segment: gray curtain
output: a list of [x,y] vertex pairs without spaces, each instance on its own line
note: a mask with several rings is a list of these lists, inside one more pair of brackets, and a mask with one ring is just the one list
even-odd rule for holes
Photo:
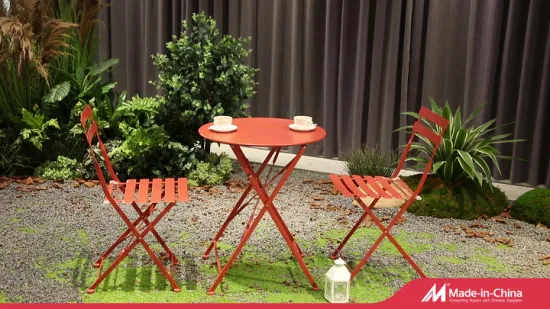
[[497,117],[497,124],[515,122],[496,133],[514,133],[516,138],[526,138],[527,142],[513,145],[503,144],[499,151],[530,162],[502,161],[502,177],[495,172],[495,179],[509,179],[515,183],[544,184],[550,187],[550,126],[545,120],[550,119],[550,109],[547,102],[550,98],[550,0],[480,0],[476,1],[442,0],[377,0],[179,0],[113,0],[103,14],[101,58],[121,58],[121,64],[113,74],[121,89],[126,89],[130,94],[155,95],[157,90],[147,82],[157,77],[150,55],[165,50],[165,43],[181,31],[181,19],[190,19],[192,12],[204,11],[215,18],[222,32],[236,36],[251,36],[253,53],[246,63],[259,68],[257,94],[251,101],[250,113],[255,116],[289,117],[299,114],[312,115],[328,132],[327,139],[308,150],[309,154],[333,157],[362,144],[377,144],[394,148],[405,142],[405,136],[392,131],[410,121],[401,112],[418,110],[431,97],[441,104],[446,100],[455,108],[461,106],[467,114],[486,101],[487,107],[477,120],[477,124]]

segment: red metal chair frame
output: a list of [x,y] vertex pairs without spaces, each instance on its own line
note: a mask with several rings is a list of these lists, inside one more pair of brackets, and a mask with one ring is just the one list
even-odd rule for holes
[[[99,268],[98,277],[86,292],[93,293],[97,287],[139,243],[141,244],[171,285],[174,292],[179,292],[180,288],[172,276],[174,266],[180,263],[175,255],[166,244],[155,228],[159,221],[169,212],[176,202],[176,185],[178,193],[178,201],[184,202],[188,200],[187,183],[186,178],[172,179],[142,179],[138,180],[130,179],[126,182],[121,182],[112,168],[106,149],[98,133],[98,126],[94,119],[91,106],[87,105],[81,114],[81,122],[98,177],[106,198],[106,202],[110,203],[128,227],[118,238],[102,255],[92,266]],[[145,238],[150,232],[161,245],[171,262],[171,272],[168,271],[161,261],[146,242]],[[133,241],[121,250],[118,256],[104,273],[102,270],[104,261],[121,243],[129,237],[134,237]],[[107,185],[103,172],[92,147],[94,137],[96,138],[106,167],[112,181]],[[133,208],[138,214],[138,218],[132,222],[119,204],[131,204]],[[168,203],[165,207],[154,219],[150,219],[151,215],[159,202]],[[143,211],[138,204],[148,204]],[[149,192],[150,184],[152,188]]]
[[[365,176],[365,177],[355,175],[351,176],[345,175],[337,175],[331,174],[330,177],[337,188],[344,196],[353,197],[365,212],[359,219],[331,256],[331,258],[337,258],[344,246],[366,217],[369,216],[382,233],[374,243],[360,262],[351,273],[352,280],[367,262],[385,237],[389,240],[422,278],[427,277],[391,234],[390,231],[420,193],[432,166],[434,156],[441,142],[444,133],[448,126],[449,121],[425,107],[421,107],[419,114],[419,119],[412,125],[412,133],[398,165],[391,178]],[[416,135],[420,135],[434,144],[434,149],[426,165],[422,176],[417,188],[414,192],[398,177],[399,173],[403,167],[411,147],[411,145]],[[380,198],[391,198],[406,199],[406,201],[388,225],[384,226],[381,222],[375,215],[372,210],[376,205]],[[423,119],[431,122],[442,129],[439,134],[422,124]],[[362,199],[362,198],[369,197],[374,199],[368,207]]]

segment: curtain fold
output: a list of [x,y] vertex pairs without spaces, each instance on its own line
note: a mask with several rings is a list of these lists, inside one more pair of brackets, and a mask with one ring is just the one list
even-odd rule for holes
[[110,2],[110,7],[101,14],[103,23],[100,58],[116,57],[122,60],[114,75],[121,89],[127,89],[130,95],[156,95],[156,89],[147,82],[157,77],[150,55],[165,50],[165,43],[181,31],[181,19],[190,20],[193,12],[204,11],[214,17],[222,33],[253,38],[250,47],[253,51],[246,63],[260,69],[257,75],[257,94],[250,102],[250,113],[255,116],[290,117],[300,114],[309,114],[329,133],[324,141],[309,148],[308,154],[332,158],[363,144],[376,144],[395,148],[406,141],[404,134],[394,133],[395,129],[411,122],[400,112],[417,110],[432,97],[439,103],[449,102],[453,108],[462,107],[465,113],[470,113],[483,103],[487,103],[486,108],[473,123],[477,124],[496,118],[497,126],[514,122],[497,130],[496,134],[513,133],[515,137],[527,139],[524,143],[498,145],[501,153],[530,161],[501,161],[502,176],[493,168],[495,179],[508,179],[513,182],[550,186],[550,112],[550,18],[550,0],[475,0],[453,1],[403,0],[277,0],[118,0]]

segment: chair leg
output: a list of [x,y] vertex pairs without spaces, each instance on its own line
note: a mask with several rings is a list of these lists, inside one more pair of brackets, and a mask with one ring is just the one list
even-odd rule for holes
[[352,272],[351,276],[351,280],[353,280],[353,279],[367,262],[370,258],[381,242],[384,238],[384,235],[381,235],[377,240],[371,247],[367,253],[357,266],[356,266]]
[[130,252],[137,244],[139,242],[135,239],[129,246],[123,249],[121,253],[114,261],[106,271],[101,274],[91,286],[87,289],[87,293],[90,294],[94,293],[96,288],[118,265]]
[[334,251],[330,257],[333,259],[336,259],[340,253],[340,252],[347,242],[357,229],[363,221],[367,216],[369,214],[365,213],[364,213],[345,237],[340,243],[336,250]]
[[[128,230],[130,230],[135,238],[130,245],[123,249],[119,255],[106,271],[102,273],[100,267],[100,274],[97,279],[87,291],[89,294],[94,293],[97,287],[118,265],[135,247],[139,242],[144,247],[164,276],[170,283],[174,292],[179,292],[181,290],[170,273],[167,270],[158,257],[154,253],[144,239],[149,232],[152,232],[162,245],[170,256],[170,261],[174,264],[177,259],[175,259],[175,255],[170,251],[160,236],[156,231],[154,227],[170,210],[176,203],[169,203],[153,221],[149,222],[148,217],[151,213],[154,206],[150,206],[148,211],[142,212],[140,210],[140,218],[133,222],[132,223],[122,211],[119,206],[115,204],[113,205],[128,226]],[[126,230],[113,245],[106,251],[106,255],[110,254],[112,251],[128,233]],[[135,225],[141,221],[141,220],[146,221],[147,225],[140,234]],[[104,258],[103,256],[99,261],[101,266]]]
[[175,281],[172,275],[168,272],[166,268],[152,250],[146,242],[145,242],[142,237],[139,241],[145,249],[166,279],[168,280],[172,287],[174,292],[180,292],[181,290]]
[[351,279],[353,279],[369,259],[379,245],[386,236],[388,239],[396,248],[407,261],[411,266],[419,275],[420,277],[425,278],[426,276],[419,267],[413,260],[399,244],[396,240],[390,233],[390,231],[395,225],[397,221],[404,213],[408,207],[411,203],[411,201],[406,202],[388,225],[387,227],[382,224],[372,211],[372,206],[367,206],[361,201],[359,201],[360,206],[365,210],[365,213],[369,215],[382,233],[376,241],[369,250],[365,256],[352,272]]

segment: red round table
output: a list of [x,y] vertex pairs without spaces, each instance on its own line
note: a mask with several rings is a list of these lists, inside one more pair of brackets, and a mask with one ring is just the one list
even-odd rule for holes
[[[272,118],[238,118],[233,120],[233,124],[238,127],[236,131],[224,133],[213,132],[208,128],[214,123],[207,123],[199,128],[199,134],[203,137],[214,142],[229,144],[237,159],[249,179],[249,184],[209,246],[202,258],[207,259],[214,248],[218,271],[218,275],[214,283],[208,290],[208,294],[214,294],[217,287],[239,254],[254,230],[266,212],[270,215],[315,291],[319,289],[304,262],[302,252],[276,208],[273,201],[280,190],[294,169],[298,161],[306,150],[306,145],[320,141],[326,137],[326,131],[318,125],[313,131],[303,132],[292,131],[288,126],[294,122],[288,119]],[[258,198],[247,223],[241,241],[226,264],[222,269],[217,249],[217,242],[231,221],[257,197]],[[258,146],[271,148],[269,153],[257,171],[253,169],[242,151],[241,146]],[[282,148],[290,146],[301,146],[293,159],[276,174],[271,177],[272,169]],[[264,181],[259,178],[272,158],[273,160]],[[267,190],[275,179],[283,175],[271,193]],[[263,205],[256,216],[255,213],[260,200]],[[245,200],[253,188],[255,192],[246,202]]]

